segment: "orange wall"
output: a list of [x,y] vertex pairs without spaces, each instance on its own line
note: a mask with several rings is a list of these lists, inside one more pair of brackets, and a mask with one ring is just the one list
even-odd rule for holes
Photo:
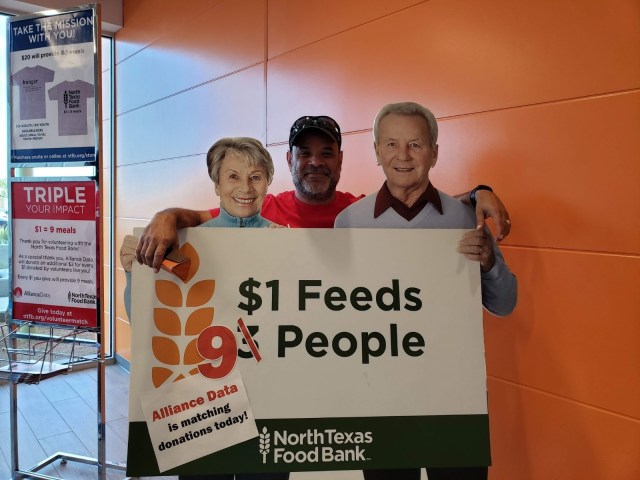
[[[284,157],[289,126],[301,114],[330,114],[343,126],[345,159],[340,189],[357,193],[375,191],[384,178],[373,160],[370,127],[377,108],[390,101],[414,100],[431,107],[441,123],[440,158],[431,178],[437,187],[455,194],[481,182],[492,185],[509,208],[514,230],[503,245],[505,256],[519,278],[520,298],[516,312],[504,320],[486,316],[485,325],[493,457],[491,480],[562,479],[640,479],[640,80],[640,3],[636,0],[602,0],[515,2],[511,0],[327,0],[319,3],[290,0],[206,1],[124,0],[124,27],[116,36],[116,243],[135,226],[144,226],[155,211],[171,206],[202,208],[218,205],[205,168],[204,156],[211,143],[222,136],[249,135],[266,142],[277,164],[272,193],[292,188]],[[117,354],[129,359],[130,331],[121,301],[124,274],[116,265]]]

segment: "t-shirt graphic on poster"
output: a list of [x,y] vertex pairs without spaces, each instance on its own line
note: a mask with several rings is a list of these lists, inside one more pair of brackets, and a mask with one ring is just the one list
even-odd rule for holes
[[55,74],[53,70],[39,65],[34,67],[26,67],[18,71],[11,76],[11,86],[19,86],[20,120],[39,119],[46,118],[45,84],[53,81]]
[[58,133],[60,136],[73,135],[87,135],[87,99],[94,97],[94,86],[91,84],[82,80],[76,80],[74,81],[64,81],[51,88],[48,92],[50,100],[58,101]]

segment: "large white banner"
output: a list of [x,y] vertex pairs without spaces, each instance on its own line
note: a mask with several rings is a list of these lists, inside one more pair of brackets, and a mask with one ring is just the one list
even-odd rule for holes
[[[443,466],[486,465],[490,463],[479,265],[455,252],[462,230],[304,229],[222,229],[200,228],[184,231],[180,251],[192,259],[186,282],[163,270],[157,274],[134,263],[133,279],[132,346],[128,475],[135,475],[341,470]],[[198,447],[198,458],[185,458],[181,450]],[[250,423],[258,430],[241,433],[239,428]],[[196,390],[186,390],[187,382],[195,385]]]

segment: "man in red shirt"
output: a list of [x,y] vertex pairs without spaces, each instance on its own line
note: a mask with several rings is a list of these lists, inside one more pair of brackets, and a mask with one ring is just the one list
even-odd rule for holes
[[[275,195],[267,194],[261,212],[263,217],[275,223],[294,228],[332,228],[336,217],[341,211],[364,196],[337,191],[343,157],[341,149],[341,132],[338,123],[329,116],[304,116],[295,121],[290,131],[287,159],[295,189]],[[163,259],[170,249],[178,247],[177,229],[197,226],[218,215],[219,209],[199,211],[176,208],[171,208],[157,213],[143,232],[136,249],[136,257],[138,262],[158,270]],[[486,218],[492,217],[497,227],[497,241],[502,240],[510,231],[510,222],[506,209],[498,197],[488,187],[480,185],[471,191],[459,196],[460,200],[476,208],[477,225],[483,225]]]

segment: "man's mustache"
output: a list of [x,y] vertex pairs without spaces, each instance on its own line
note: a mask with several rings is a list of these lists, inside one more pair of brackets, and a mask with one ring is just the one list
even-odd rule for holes
[[319,166],[321,167],[310,167],[306,168],[303,172],[303,175],[312,174],[324,174],[328,176],[332,175],[331,174],[331,170],[326,167]]

